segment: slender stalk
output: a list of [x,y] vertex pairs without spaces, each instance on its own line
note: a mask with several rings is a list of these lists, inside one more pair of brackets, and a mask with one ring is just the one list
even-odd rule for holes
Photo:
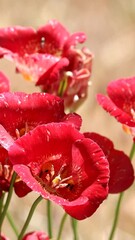
[[17,229],[10,214],[9,213],[8,211],[6,214],[6,215],[9,222],[16,236],[18,237],[19,234]]
[[74,240],[78,240],[77,227],[77,223],[78,223],[76,219],[72,218],[71,217],[72,227],[72,228],[74,236]]
[[1,214],[3,209],[3,205],[5,194],[5,192],[3,192],[1,197],[0,200],[0,216]]
[[65,221],[67,217],[67,213],[65,213],[62,218],[60,225],[59,230],[57,237],[57,239],[55,240],[60,240],[63,228]]
[[42,200],[42,198],[40,195],[34,202],[32,205],[32,206],[29,212],[28,216],[22,229],[18,237],[18,240],[21,240],[29,224],[35,210],[35,209],[40,201]]
[[[121,204],[124,194],[124,192],[120,193],[119,196],[118,201],[116,206],[114,219],[112,227],[108,240],[113,240],[114,235],[116,230],[117,225],[120,211]],[[130,153],[130,156],[129,156],[132,161],[135,151],[135,143],[133,143]]]
[[1,231],[2,225],[7,212],[7,210],[9,206],[13,191],[13,186],[16,178],[16,174],[14,171],[10,184],[10,186],[6,201],[4,206],[3,209],[0,219],[0,233]]
[[51,211],[51,204],[50,200],[47,200],[47,209],[48,223],[48,234],[51,239],[52,237],[52,217],[51,214],[52,216]]

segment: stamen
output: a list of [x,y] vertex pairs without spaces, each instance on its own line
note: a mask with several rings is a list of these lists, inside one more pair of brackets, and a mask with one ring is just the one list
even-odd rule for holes
[[25,122],[25,127],[21,128],[20,130],[18,129],[15,130],[16,137],[19,138],[30,131],[30,127],[29,127],[27,122]]
[[17,138],[20,138],[20,133],[18,129],[15,130],[15,131]]

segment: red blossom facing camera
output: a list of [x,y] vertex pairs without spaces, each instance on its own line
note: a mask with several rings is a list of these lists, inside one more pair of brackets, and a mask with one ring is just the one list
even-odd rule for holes
[[130,158],[122,151],[121,151],[114,149],[114,147],[112,141],[105,137],[96,133],[84,133],[85,137],[92,139],[94,141],[100,146],[109,162],[110,173],[109,186],[109,193],[119,193],[125,190],[131,186],[134,181],[134,173],[133,166],[132,166]]
[[[79,129],[81,124],[81,117],[76,114],[65,114],[64,109],[63,100],[58,97],[43,93],[35,93],[31,94],[19,93],[2,93],[0,96],[0,123],[13,138],[15,140],[20,137],[27,133],[34,128],[39,125],[52,122],[68,122],[74,126]],[[12,166],[8,158],[8,153],[7,149],[8,143],[7,139],[4,138],[3,128],[0,128],[0,144],[1,142],[0,149],[0,185],[1,183],[0,194],[3,191],[8,191],[10,185],[10,181],[13,173]],[[18,179],[16,180],[15,186],[15,190],[18,196],[22,196],[26,194],[30,189]],[[21,183],[21,188],[20,186]]]
[[49,240],[49,238],[46,233],[39,231],[34,231],[36,232],[31,232],[26,234],[23,238],[22,240]]
[[133,78],[118,79],[120,80],[113,81],[108,84],[107,90],[108,96],[105,96],[101,94],[98,94],[97,97],[98,103],[108,112],[117,119],[118,122],[122,123],[125,130],[135,136],[135,77],[131,77]]
[[37,29],[37,31],[32,28],[19,27],[19,26],[0,29],[0,58],[4,57],[15,62],[17,71],[22,73],[26,79],[30,79],[37,83],[35,84],[41,86],[42,90],[56,95],[62,95],[65,100],[65,105],[69,106],[73,103],[85,98],[87,94],[88,82],[91,75],[92,61],[93,56],[89,50],[85,46],[81,49],[77,49],[76,46],[79,43],[83,43],[86,39],[85,34],[81,32],[70,34],[60,23],[55,20],[51,20],[45,25]]
[[9,157],[14,169],[24,182],[34,191],[40,194],[43,198],[51,200],[63,207],[68,214],[77,219],[84,219],[92,215],[107,196],[108,194],[109,170],[108,162],[100,147],[92,140],[87,138],[87,139],[70,124],[66,123],[53,123],[40,126],[37,127],[14,142],[14,143],[9,149]]

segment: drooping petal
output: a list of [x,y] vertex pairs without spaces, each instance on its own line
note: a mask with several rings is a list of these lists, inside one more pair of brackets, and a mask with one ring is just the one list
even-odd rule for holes
[[22,197],[26,196],[28,193],[32,191],[31,188],[28,187],[25,182],[24,182],[19,179],[19,181],[16,181],[14,184],[14,190],[17,196],[21,198]]
[[113,143],[111,140],[97,133],[85,133],[84,135],[89,138],[93,140],[100,146],[107,158],[109,163],[110,172],[109,189],[109,193],[118,193],[123,191],[129,188],[132,184],[134,180],[134,172],[133,167],[129,158],[123,151],[120,151],[114,148]]
[[108,159],[110,167],[110,175],[109,188],[109,192],[112,193],[118,193],[123,191],[127,189],[133,184],[134,180],[134,171],[129,158],[123,151],[119,151],[114,149],[114,151],[113,149],[108,157]]

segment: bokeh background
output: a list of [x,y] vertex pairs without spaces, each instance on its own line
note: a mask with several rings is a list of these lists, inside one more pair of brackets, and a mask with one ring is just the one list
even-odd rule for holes
[[[89,89],[89,95],[86,101],[77,111],[83,117],[83,122],[82,131],[96,131],[112,139],[116,148],[124,150],[128,155],[132,143],[132,139],[122,131],[120,124],[118,123],[100,108],[97,103],[95,97],[98,92],[106,93],[107,82],[123,77],[135,76],[135,0],[75,0],[15,0],[0,0],[0,27],[15,26],[13,25],[31,26],[35,28],[45,24],[50,19],[56,19],[65,25],[70,32],[84,31],[87,36],[86,46],[94,53],[93,70],[91,79],[92,85]],[[111,195],[102,205],[96,213],[90,218],[79,222],[79,240],[106,240],[110,230],[113,219],[115,207],[118,195]],[[114,240],[131,240],[135,239],[135,188],[133,185],[125,194],[122,205],[117,231]],[[25,82],[19,74],[15,74],[15,69],[13,64],[5,60],[0,60],[0,68],[11,80],[12,91],[21,91],[30,92],[37,91],[31,83]],[[20,200],[18,197],[14,196],[10,210],[11,213],[14,217],[19,229],[20,229],[33,201],[37,197],[34,193]],[[30,230],[40,229],[47,231],[46,220],[46,216],[45,201],[39,205],[30,225]],[[54,234],[56,234],[63,211],[60,207],[53,205],[53,221]],[[68,219],[65,225],[62,240],[72,240],[72,233],[70,225],[70,219]],[[3,230],[10,239],[14,240],[15,236],[12,231],[7,221]]]

